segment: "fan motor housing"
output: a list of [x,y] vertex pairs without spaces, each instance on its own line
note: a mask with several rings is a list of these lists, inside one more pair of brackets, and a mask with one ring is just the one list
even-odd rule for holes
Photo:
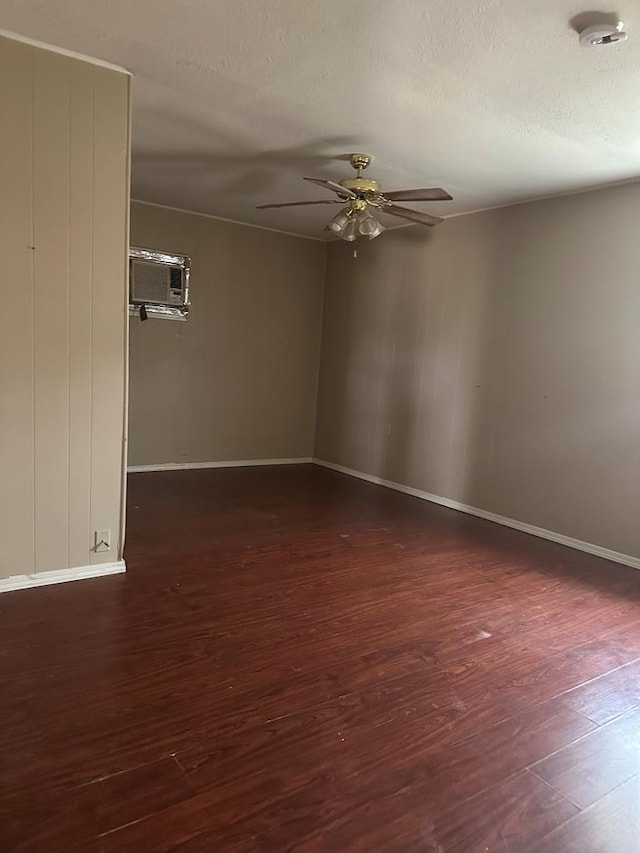
[[368,194],[378,194],[380,191],[380,185],[377,181],[360,177],[356,177],[354,178],[346,179],[340,182],[341,186],[354,192]]

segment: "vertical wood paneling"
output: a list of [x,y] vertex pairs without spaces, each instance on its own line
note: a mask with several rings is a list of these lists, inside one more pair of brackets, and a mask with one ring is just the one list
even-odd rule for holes
[[124,436],[125,350],[126,266],[128,186],[128,111],[123,108],[128,102],[129,78],[100,68],[94,68],[93,222],[92,295],[92,412],[93,434],[91,457],[92,476],[91,491],[91,529],[111,529],[111,551],[91,555],[91,562],[108,562],[116,559],[119,550],[120,506],[122,491],[123,440]]
[[34,492],[33,401],[33,294],[32,205],[32,48],[0,37],[0,183],[3,199],[0,209],[0,252],[3,268],[0,286],[3,296],[3,309],[0,313],[0,460],[2,485],[0,491],[0,577],[34,571]]
[[90,533],[91,460],[92,428],[91,410],[92,264],[93,134],[93,74],[85,67],[75,64],[71,67],[70,83],[69,268],[69,429],[69,566],[87,565],[89,550],[92,545]]
[[[0,249],[3,260],[2,294],[5,307],[0,320],[0,442],[2,481],[0,513],[0,577],[115,561],[120,557],[124,415],[126,263],[128,200],[129,75],[0,37]],[[92,552],[94,528],[112,530],[112,550],[97,555]]]
[[69,82],[70,60],[50,52],[34,51],[34,223],[35,245],[34,262],[35,298],[34,332],[35,336],[35,544],[35,570],[68,567],[69,391],[68,363],[69,305],[68,281],[69,269]]

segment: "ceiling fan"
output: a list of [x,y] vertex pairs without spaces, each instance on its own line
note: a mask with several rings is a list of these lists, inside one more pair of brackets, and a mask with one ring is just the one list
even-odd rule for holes
[[372,239],[380,235],[386,229],[372,214],[371,209],[429,226],[435,225],[443,221],[440,217],[394,204],[398,201],[433,201],[452,200],[451,195],[442,188],[427,188],[382,192],[378,181],[362,177],[363,171],[368,167],[372,159],[370,155],[362,153],[350,154],[349,162],[357,173],[355,177],[336,182],[320,178],[304,177],[303,179],[323,187],[337,194],[338,199],[263,204],[256,207],[262,209],[324,204],[347,204],[329,223],[325,228],[350,243],[360,236]]

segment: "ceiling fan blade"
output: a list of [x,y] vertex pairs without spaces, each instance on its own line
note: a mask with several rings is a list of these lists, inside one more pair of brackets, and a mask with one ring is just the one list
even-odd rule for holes
[[327,199],[329,200],[311,201],[304,201],[284,203],[272,203],[257,205],[256,209],[265,209],[307,205],[328,204],[344,204],[344,200],[338,199]]
[[383,204],[382,211],[399,217],[426,225],[432,226],[441,223],[444,219],[422,212],[413,210],[392,204]]
[[452,200],[452,196],[445,190],[441,188],[424,188],[422,189],[399,190],[390,192],[383,192],[384,197],[393,201],[429,201]]
[[356,193],[343,187],[339,183],[329,180],[304,176],[303,179],[314,183],[325,188],[349,198],[356,197]]

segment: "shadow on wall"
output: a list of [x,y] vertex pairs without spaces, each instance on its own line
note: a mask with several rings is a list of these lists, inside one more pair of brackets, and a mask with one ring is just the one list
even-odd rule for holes
[[492,336],[489,323],[493,285],[500,256],[494,221],[478,235],[467,233],[467,218],[446,223],[440,231],[412,227],[385,234],[382,239],[364,245],[354,260],[350,248],[338,243],[329,249],[318,423],[317,456],[379,477],[464,501],[473,494],[481,455],[476,438],[476,421],[488,418],[480,412],[488,384],[485,339]]
[[[422,232],[414,228],[413,244],[405,240],[401,282],[389,281],[396,292],[393,316],[394,378],[388,398],[389,442],[384,460],[384,478],[415,485],[434,494],[447,496],[465,503],[473,503],[487,467],[487,453],[491,451],[490,433],[495,390],[490,363],[490,341],[495,338],[493,301],[500,262],[500,248],[493,222],[478,235],[468,233],[465,220],[456,220],[444,231]],[[413,245],[419,250],[416,260],[408,250]]]
[[350,246],[336,242],[328,251],[315,456],[360,471],[633,556],[640,556],[640,537],[635,510],[640,501],[640,458],[636,443],[640,428],[640,340],[633,321],[640,313],[640,292],[635,283],[640,260],[640,246],[631,231],[640,187],[628,186],[451,219],[432,231],[414,227],[385,233],[380,239],[360,246],[355,260]]
[[380,468],[383,478],[406,483],[416,475],[416,465],[424,467],[422,455],[438,437],[439,412],[434,399],[432,386],[425,382],[425,375],[435,364],[447,374],[448,368],[438,362],[443,304],[440,282],[435,269],[433,247],[434,233],[417,227],[399,230],[396,240],[400,251],[387,266],[385,273],[387,304],[384,308],[386,328],[386,358],[388,365],[386,388],[381,401],[381,416],[383,420],[383,441],[379,451]]

